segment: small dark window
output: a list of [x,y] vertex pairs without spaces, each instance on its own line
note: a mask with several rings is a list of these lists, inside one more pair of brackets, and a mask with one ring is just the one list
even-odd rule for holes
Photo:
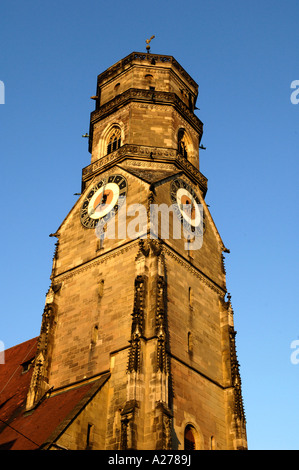
[[92,332],[91,345],[91,346],[95,346],[97,344],[99,333],[98,325],[95,325],[93,328]]
[[149,74],[148,74],[144,76],[146,77],[145,78],[149,86],[149,90],[154,91],[155,91],[155,87],[151,85],[153,85],[153,75]]
[[195,440],[193,430],[195,429],[191,426],[189,425],[185,427],[184,444],[184,450],[194,450],[196,449],[195,444]]
[[117,83],[114,88],[115,96],[116,98],[119,94],[120,88],[120,83]]
[[190,332],[188,332],[188,352],[191,353],[192,353],[193,349],[193,342],[192,333]]
[[193,291],[191,287],[189,287],[189,293],[188,297],[189,301],[189,307],[191,307],[192,309],[193,305]]
[[90,449],[92,445],[92,438],[93,424],[90,424],[88,423],[86,439],[86,445],[87,449]]
[[190,92],[189,95],[189,108],[192,112],[194,109],[193,98]]

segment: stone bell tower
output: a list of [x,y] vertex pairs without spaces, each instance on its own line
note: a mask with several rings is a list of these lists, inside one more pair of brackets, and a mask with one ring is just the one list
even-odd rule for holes
[[[59,443],[73,449],[84,448],[83,430],[93,428],[92,449],[178,449],[246,449],[247,445],[239,366],[236,353],[232,306],[226,287],[223,253],[227,252],[206,204],[207,178],[199,171],[199,150],[204,126],[194,112],[199,86],[172,56],[134,52],[98,75],[94,110],[91,114],[89,137],[90,164],[82,170],[82,194],[53,236],[57,238],[49,289],[46,300],[34,369],[27,401],[27,411],[33,409],[44,396],[50,396],[106,378],[85,409],[85,418],[74,422],[68,437],[62,434]],[[154,230],[151,223],[152,207],[164,210]]]

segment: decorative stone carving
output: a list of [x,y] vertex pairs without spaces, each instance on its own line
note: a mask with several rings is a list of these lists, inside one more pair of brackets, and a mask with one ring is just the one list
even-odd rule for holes
[[132,315],[131,344],[129,356],[128,367],[128,372],[140,372],[141,364],[141,341],[140,341],[143,331],[144,312],[145,292],[145,277],[139,274],[135,280],[134,306]]
[[[114,164],[122,161],[129,166],[135,166],[146,167],[150,169],[173,169],[173,162],[178,167],[186,172],[199,186],[205,195],[207,188],[207,178],[187,159],[178,153],[177,149],[170,148],[150,147],[138,145],[125,144],[117,150],[99,159],[82,169],[82,180],[83,186],[94,176],[109,168]],[[154,157],[155,161],[152,161]]]
[[27,397],[26,409],[31,409],[37,404],[49,388],[48,377],[51,345],[52,341],[53,331],[55,323],[55,307],[52,303],[46,305],[44,309],[42,320],[41,330],[38,343],[35,363],[28,394]]
[[203,125],[201,121],[175,93],[162,91],[154,91],[143,89],[131,88],[102,105],[102,106],[91,113],[91,126],[108,115],[126,104],[130,101],[139,101],[152,103],[154,98],[154,104],[156,108],[158,104],[170,105],[174,106],[176,110],[180,112],[189,123],[202,135],[203,129]]
[[175,58],[171,56],[148,53],[144,54],[139,52],[133,52],[126,57],[109,68],[98,76],[98,85],[103,82],[123,71],[124,68],[129,64],[142,64],[143,66],[157,64],[170,64],[174,66],[177,70],[192,87],[197,88],[198,86],[192,78],[185,70],[176,60]]
[[136,443],[137,439],[136,432],[135,417],[138,406],[137,402],[134,400],[132,400],[127,402],[124,408],[121,413],[121,443],[120,441],[121,450],[127,450],[136,448]]
[[171,412],[169,408],[162,402],[158,402],[156,408],[157,417],[157,421],[159,424],[159,437],[157,440],[157,449],[164,450],[172,450],[172,421],[173,417]]
[[233,311],[231,303],[231,297],[229,294],[227,304],[229,319],[229,335],[230,353],[231,375],[231,381],[233,389],[233,404],[234,402],[233,413],[234,420],[233,427],[235,436],[238,448],[245,448],[247,440],[246,433],[246,420],[243,402],[240,371],[239,370],[239,363],[237,357],[235,336],[236,338],[236,332],[234,328],[232,319],[233,315]]
[[157,287],[157,299],[156,322],[156,332],[158,340],[157,351],[157,369],[168,374],[169,370],[168,357],[166,351],[167,337],[166,333],[165,302],[165,282],[163,276],[158,276]]
[[171,450],[172,448],[172,441],[171,437],[172,427],[172,418],[170,415],[166,414],[164,414],[163,417],[163,450]]
[[237,357],[235,340],[236,332],[233,326],[229,326],[230,346],[231,368],[232,384],[234,388],[235,410],[235,414],[238,420],[242,423],[246,422],[241,389],[241,379],[239,369],[239,363]]

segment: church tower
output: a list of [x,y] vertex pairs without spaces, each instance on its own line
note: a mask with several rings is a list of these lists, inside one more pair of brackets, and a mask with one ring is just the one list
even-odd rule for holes
[[224,260],[225,247],[206,204],[207,179],[199,170],[199,150],[204,126],[194,112],[199,86],[172,56],[134,52],[98,75],[94,110],[91,114],[89,136],[90,164],[82,170],[82,192],[74,206],[53,235],[57,239],[51,275],[51,284],[47,295],[31,382],[27,397],[26,412],[33,413],[39,403],[88,386],[89,394],[84,406],[44,447],[51,448],[119,450],[123,449],[154,450],[223,449],[234,450],[247,448],[246,431],[231,301],[226,288]]

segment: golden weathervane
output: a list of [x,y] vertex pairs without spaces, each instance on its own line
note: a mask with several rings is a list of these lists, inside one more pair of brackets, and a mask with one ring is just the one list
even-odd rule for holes
[[146,39],[146,41],[145,41],[147,45],[146,48],[146,49],[149,54],[150,49],[150,45],[149,45],[151,41],[151,40],[155,38],[154,34],[150,39]]

